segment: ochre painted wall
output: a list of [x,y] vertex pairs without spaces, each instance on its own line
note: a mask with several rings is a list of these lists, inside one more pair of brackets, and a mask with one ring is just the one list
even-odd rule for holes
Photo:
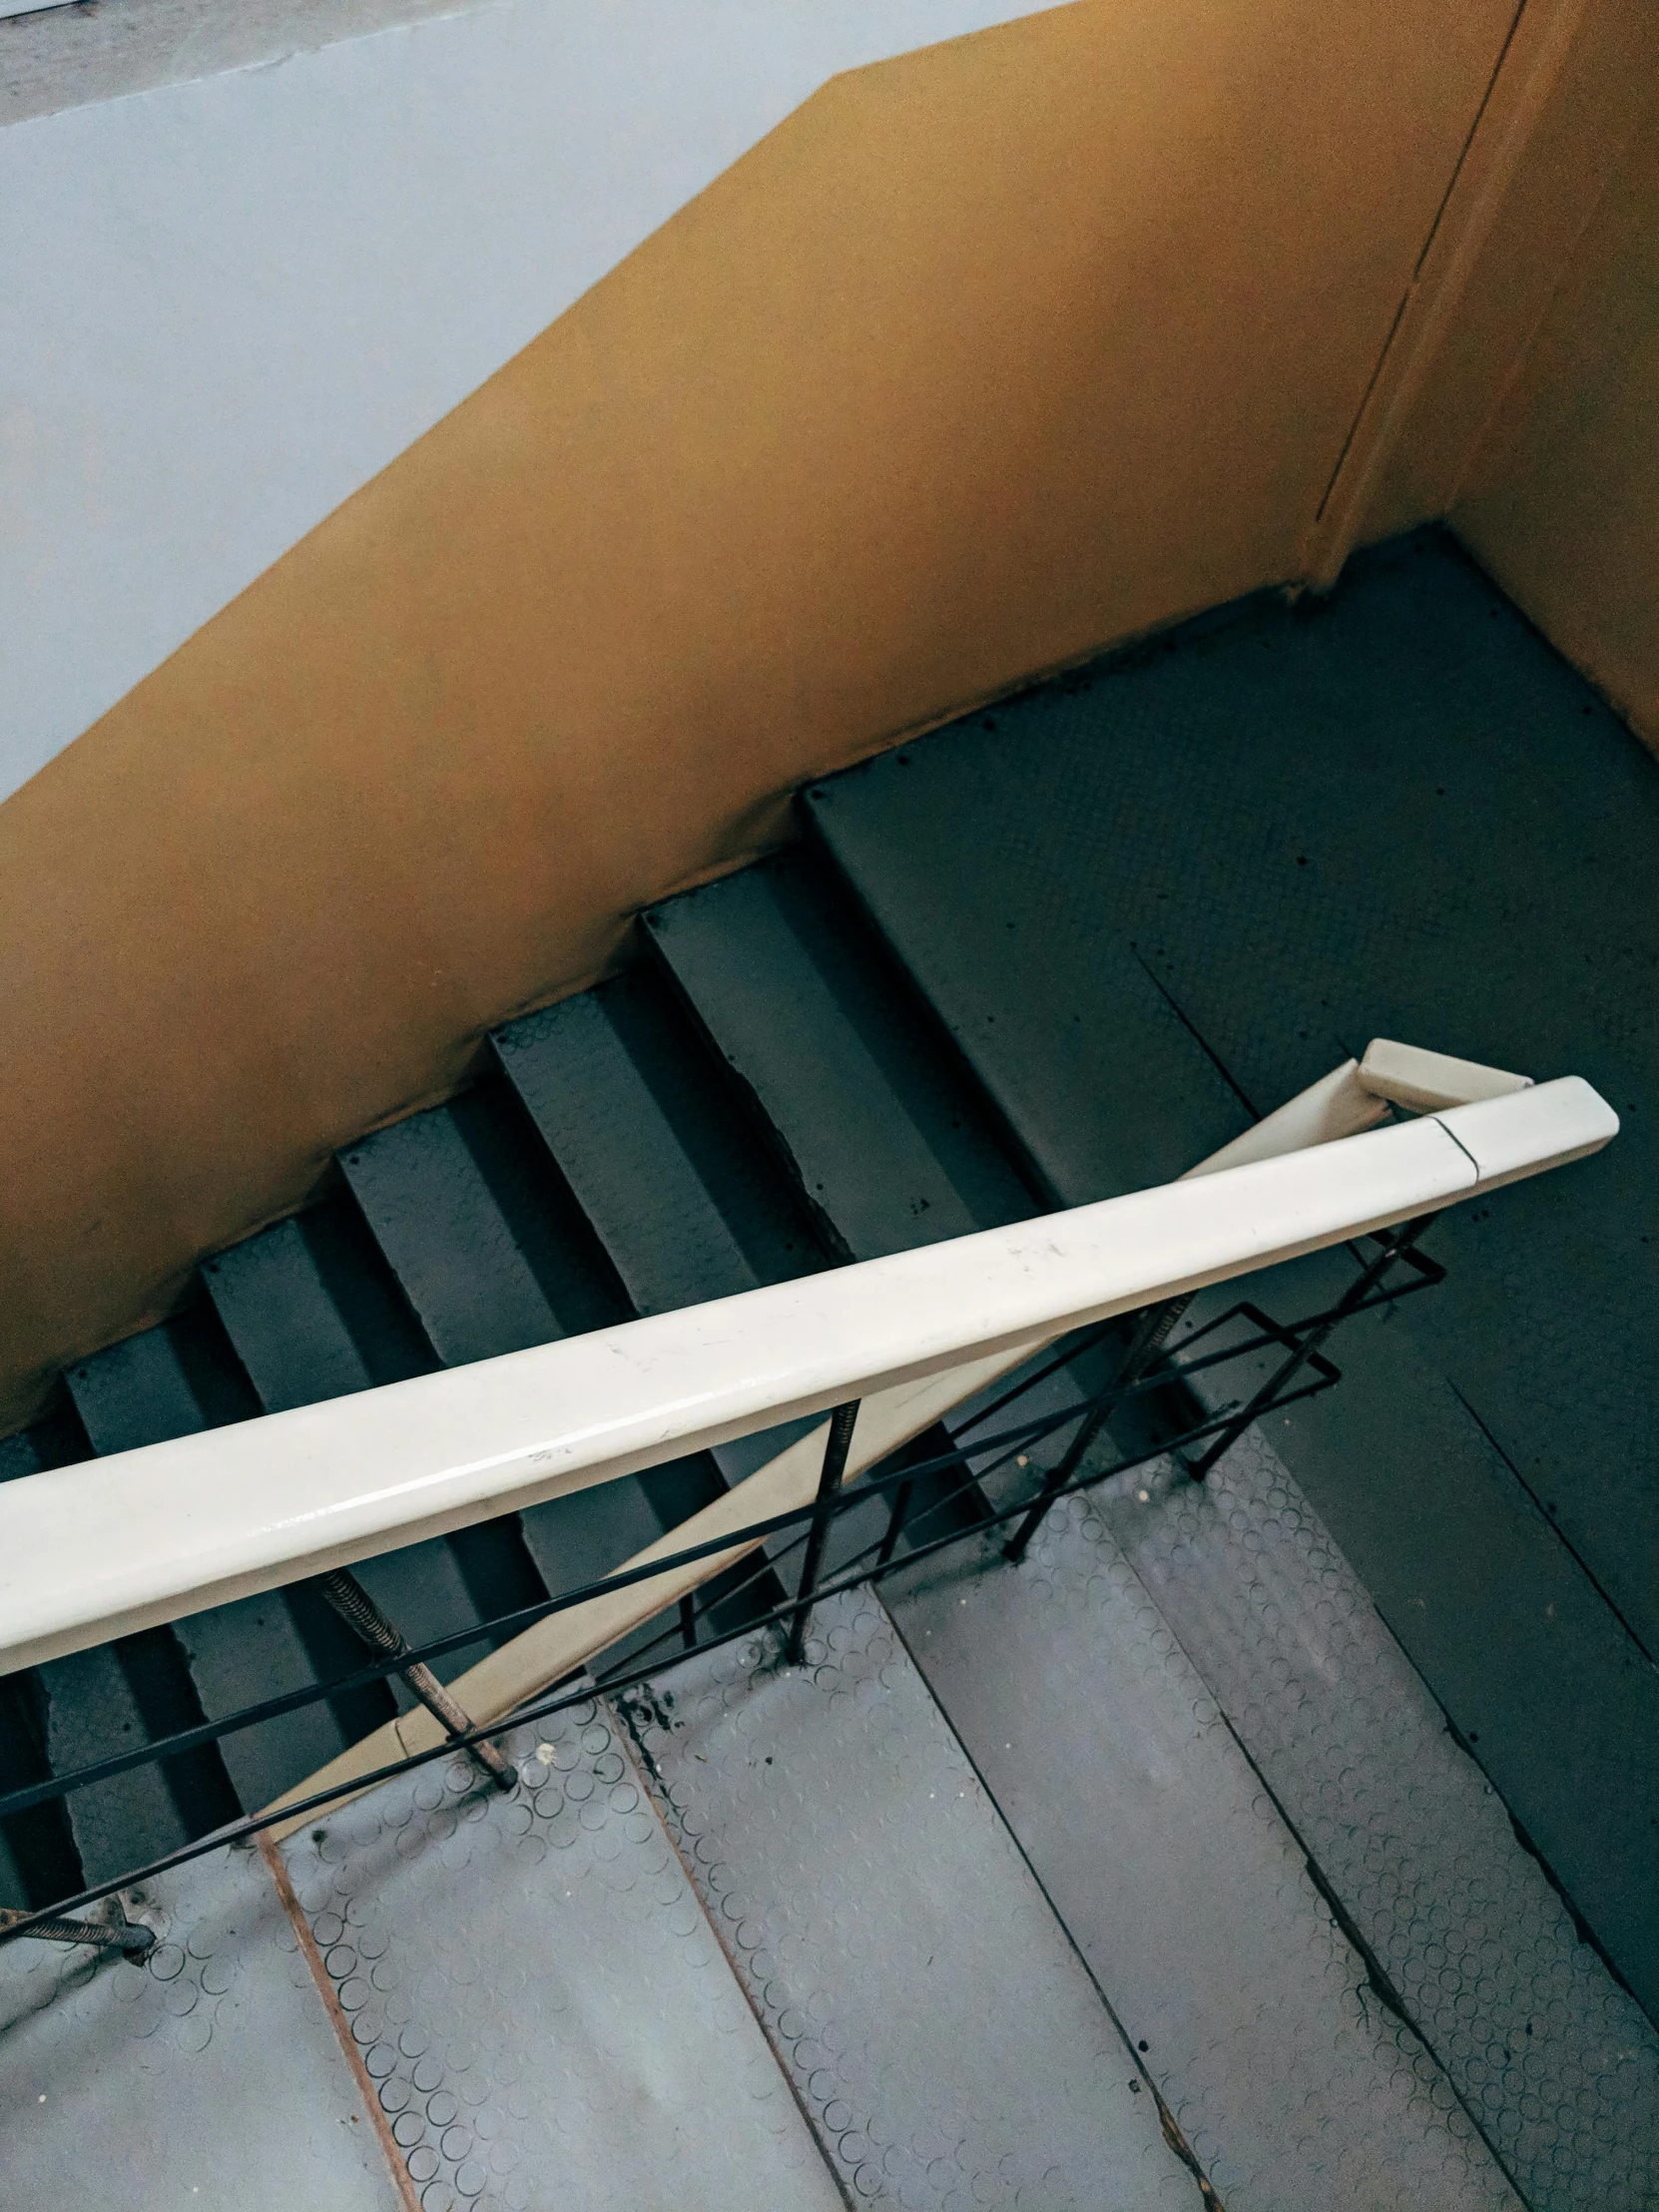
[[1656,96],[1626,149],[1528,352],[1472,461],[1451,511],[1452,524],[1482,564],[1564,653],[1591,677],[1650,746],[1659,752],[1659,17],[1654,17],[1654,65],[1645,82]]
[[[1385,539],[1425,517],[1446,515],[1458,495],[1486,431],[1570,264],[1659,77],[1659,13],[1648,0],[1528,0],[1443,228],[1473,230],[1469,251],[1454,256],[1451,269],[1421,272],[1447,288],[1431,319],[1439,337],[1407,407],[1388,425],[1356,534],[1361,543]],[[1490,197],[1473,178],[1484,153]]]
[[0,1027],[8,1057],[0,1098],[0,1420],[22,1418],[50,1371],[162,1311],[195,1258],[302,1199],[337,1143],[458,1081],[489,1023],[601,971],[639,904],[776,838],[793,786],[1047,666],[1292,573],[1510,25],[1508,0],[1088,0],[832,82],[0,808]]

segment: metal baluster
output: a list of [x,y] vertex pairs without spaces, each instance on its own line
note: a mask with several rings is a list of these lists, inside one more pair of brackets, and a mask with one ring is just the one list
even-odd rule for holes
[[1382,1249],[1355,1281],[1321,1328],[1308,1336],[1225,1428],[1210,1449],[1186,1470],[1194,1481],[1203,1481],[1210,1470],[1300,1368],[1321,1348],[1336,1327],[1356,1310],[1392,1264],[1417,1243],[1436,1216],[1428,1213],[1405,1224],[1395,1238],[1382,1240]]
[[888,1524],[877,1553],[875,1564],[877,1568],[886,1566],[893,1556],[907,1517],[914,1489],[913,1479],[905,1479],[896,1485],[893,1494]]
[[[155,1946],[155,1932],[141,1924],[128,1923],[124,1918],[115,1924],[87,1921],[65,1916],[41,1920],[27,1930],[27,1936],[40,1940],[118,1949],[138,1962]],[[2,1909],[0,1913],[0,1935],[30,1918],[24,1910]]]
[[679,1600],[679,1615],[683,1642],[687,1650],[695,1650],[698,1642],[697,1614],[694,1596],[688,1594]]
[[860,1402],[854,1399],[835,1407],[831,1414],[813,1518],[809,1526],[797,1606],[786,1645],[787,1659],[794,1665],[804,1660],[806,1631],[839,1488],[841,1484]]
[[[397,1660],[407,1654],[410,1647],[353,1575],[344,1570],[333,1570],[318,1577],[319,1587],[330,1605],[365,1644],[385,1657]],[[396,1670],[414,1696],[437,1718],[452,1739],[463,1735],[473,1727],[470,1717],[424,1663],[412,1661]],[[503,1794],[517,1787],[518,1774],[494,1744],[481,1740],[465,1747],[467,1754]]]
[[1087,1414],[1066,1452],[1045,1479],[1038,1495],[1003,1550],[1006,1559],[1019,1561],[1057,1493],[1073,1478],[1084,1456],[1102,1428],[1114,1404],[1162,1353],[1191,1304],[1194,1294],[1187,1294],[1144,1309],[1110,1394]]

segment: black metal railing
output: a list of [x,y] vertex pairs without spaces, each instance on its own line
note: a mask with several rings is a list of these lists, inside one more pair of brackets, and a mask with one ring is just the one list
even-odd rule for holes
[[[1199,1482],[1252,1423],[1271,1411],[1327,1391],[1342,1379],[1323,1349],[1343,1323],[1442,1281],[1444,1271],[1417,1248],[1429,1217],[1378,1238],[1350,1288],[1335,1304],[1287,1324],[1240,1300],[1170,1348],[1190,1300],[1166,1302],[1123,1321],[1077,1332],[950,1431],[946,1448],[917,1457],[910,1446],[848,1482],[842,1478],[855,1427],[856,1400],[833,1410],[817,1494],[808,1502],[412,1647],[382,1615],[355,1624],[374,1656],[349,1674],[286,1692],[0,1796],[0,1824],[145,1765],[171,1760],[312,1704],[363,1690],[393,1674],[435,1685],[437,1699],[425,1698],[447,1732],[440,1743],[296,1800],[219,1828],[172,1853],[36,1910],[0,1916],[0,1944],[27,1936],[54,1941],[86,1940],[141,1957],[145,1933],[129,1924],[71,1923],[69,1917],[195,1859],[278,1825],[296,1824],[340,1801],[458,1751],[473,1756],[495,1788],[514,1786],[495,1738],[590,1699],[650,1680],[679,1658],[779,1626],[785,1663],[802,1661],[812,1609],[823,1598],[911,1569],[953,1545],[998,1539],[1001,1557],[1017,1561],[1053,1503],[1168,1457]],[[581,1674],[486,1724],[472,1724],[430,1673],[431,1662],[486,1637],[498,1643],[556,1614],[736,1551],[751,1559],[695,1592],[665,1600],[668,1625],[622,1664]],[[1064,1405],[986,1430],[1062,1371],[1117,1353],[1110,1382]],[[996,1509],[981,1486],[1070,1427],[1072,1438],[1031,1496]],[[1223,1367],[1276,1352],[1280,1359],[1256,1389],[1206,1412],[1192,1385]],[[826,1577],[823,1570],[834,1523],[885,1504],[883,1527]],[[795,1588],[779,1602],[746,1612],[739,1601],[781,1574],[797,1551],[802,1555]],[[1142,1436],[1126,1455],[1111,1448],[1113,1420],[1136,1407]],[[743,1616],[727,1628],[712,1622],[715,1610]],[[350,1590],[340,1590],[339,1608],[353,1619]]]

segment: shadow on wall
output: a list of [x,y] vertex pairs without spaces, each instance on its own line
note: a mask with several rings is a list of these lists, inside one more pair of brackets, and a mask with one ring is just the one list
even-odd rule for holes
[[454,412],[285,556],[0,810],[1,1018],[11,1064],[0,1098],[0,1423],[26,1418],[51,1371],[164,1310],[195,1258],[301,1200],[337,1143],[458,1081],[488,1024],[588,980],[616,957],[632,909],[785,833],[785,796],[803,780],[1094,648],[1291,574],[1502,46],[1510,0],[1332,8],[1327,0],[1092,0],[834,80]]

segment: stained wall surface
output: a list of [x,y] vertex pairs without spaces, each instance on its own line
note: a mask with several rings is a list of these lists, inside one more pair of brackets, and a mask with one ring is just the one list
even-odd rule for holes
[[21,1418],[53,1365],[127,1332],[166,1304],[192,1259],[301,1199],[337,1142],[456,1082],[488,1024],[604,968],[638,905],[775,837],[792,787],[1048,666],[1295,572],[1297,550],[1339,456],[1505,40],[1508,4],[1361,6],[1302,0],[1089,0],[836,78],[684,207],[495,375],[296,544],[0,807],[0,1022],[10,1066],[0,1097],[3,1417]]

